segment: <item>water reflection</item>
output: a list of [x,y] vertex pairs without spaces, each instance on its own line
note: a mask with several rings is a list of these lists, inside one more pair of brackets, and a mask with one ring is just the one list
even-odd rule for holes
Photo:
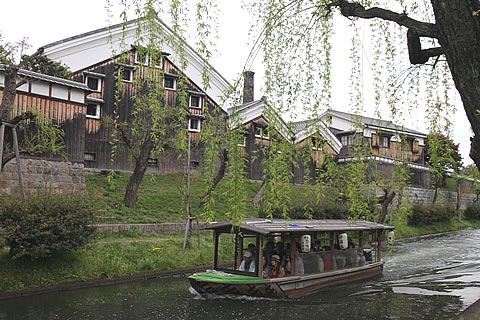
[[422,319],[452,319],[480,297],[480,262],[478,258],[480,250],[477,246],[480,241],[480,230],[468,230],[438,236],[421,238],[415,241],[398,241],[392,249],[382,276],[364,281],[322,290],[305,298],[292,300],[220,297],[216,296],[200,297],[190,294],[188,281],[170,280],[150,281],[119,285],[112,287],[93,288],[34,296],[0,301],[0,319],[182,319],[300,319]]

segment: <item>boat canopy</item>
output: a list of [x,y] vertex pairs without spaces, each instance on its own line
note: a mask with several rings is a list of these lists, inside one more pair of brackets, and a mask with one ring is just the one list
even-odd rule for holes
[[[250,233],[266,235],[270,233],[274,233],[297,232],[301,233],[312,232],[352,231],[394,230],[394,226],[387,226],[373,222],[362,220],[334,220],[330,219],[326,220],[294,219],[290,220],[282,219],[267,219],[253,218],[251,219],[246,219],[239,225],[237,230],[240,232]],[[233,226],[232,221],[224,221],[222,222],[213,222],[205,226],[205,229],[212,230],[219,232],[231,232]]]

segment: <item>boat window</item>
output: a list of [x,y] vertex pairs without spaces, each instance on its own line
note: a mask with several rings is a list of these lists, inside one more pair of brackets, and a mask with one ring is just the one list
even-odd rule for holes
[[232,263],[235,259],[234,251],[235,245],[235,235],[231,233],[220,233],[218,236],[218,242],[217,265],[217,270],[234,270],[234,267]]

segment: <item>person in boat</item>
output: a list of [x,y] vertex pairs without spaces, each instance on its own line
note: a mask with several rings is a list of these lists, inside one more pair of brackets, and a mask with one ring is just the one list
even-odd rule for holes
[[280,278],[285,276],[285,271],[283,266],[281,265],[280,256],[279,256],[275,254],[273,256],[272,254],[271,264],[268,277],[267,278],[271,279],[276,278]]
[[270,274],[271,266],[270,263],[269,265],[267,259],[265,255],[263,255],[263,278],[269,278]]
[[313,252],[321,252],[322,250],[321,244],[320,240],[316,240],[312,248]]
[[[300,243],[296,242],[296,252],[295,250],[293,261],[294,259],[295,273],[292,275],[299,276],[304,275],[304,264],[302,259],[299,254],[301,251]],[[291,274],[291,257],[287,255],[287,261],[286,268],[287,272]]]
[[322,249],[322,251],[320,255],[323,261],[324,265],[324,272],[327,272],[332,271],[336,269],[335,264],[336,266],[335,261],[332,257],[332,253],[327,251],[331,251],[331,248],[328,246],[323,246]]
[[263,251],[266,256],[268,263],[270,265],[271,257],[274,253],[275,249],[275,246],[273,241],[268,241],[265,246]]
[[282,265],[283,267],[285,264],[285,247],[283,242],[278,242],[276,245],[274,253],[278,255],[280,258],[280,262]]
[[252,243],[248,245],[247,250],[251,252],[253,258],[254,256],[255,258],[256,252],[256,248],[255,244],[252,244]]
[[238,270],[240,271],[255,272],[255,262],[250,251],[246,250],[244,254],[244,258],[241,263]]

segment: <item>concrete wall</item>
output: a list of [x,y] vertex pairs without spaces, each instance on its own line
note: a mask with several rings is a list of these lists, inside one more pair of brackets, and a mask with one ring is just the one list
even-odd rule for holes
[[[37,159],[22,159],[22,178],[24,183],[25,189],[27,193],[33,193],[40,190],[51,191],[60,194],[82,194],[86,193],[86,188],[83,170],[83,163],[76,163],[68,161],[45,160]],[[0,174],[0,194],[20,194],[20,190],[16,164],[16,160],[14,159],[7,163]]]

